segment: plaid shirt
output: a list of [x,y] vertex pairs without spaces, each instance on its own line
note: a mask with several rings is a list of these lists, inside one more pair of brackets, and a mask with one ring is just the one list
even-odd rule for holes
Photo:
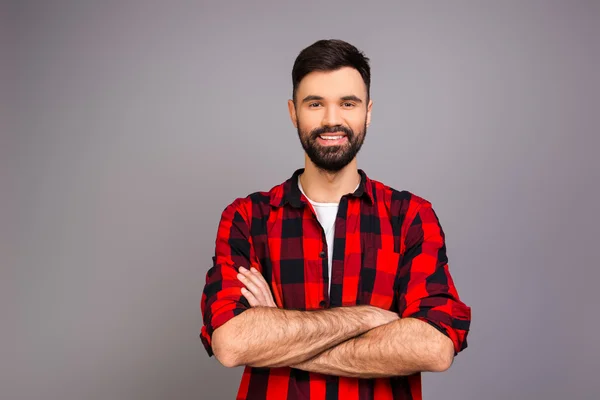
[[[201,304],[204,323],[200,336],[208,354],[212,356],[211,337],[214,330],[251,307],[240,291],[243,286],[236,276],[238,266],[257,267],[271,287],[274,300],[280,309],[311,310],[360,305],[370,305],[397,312],[402,318],[411,317],[427,322],[452,340],[456,354],[467,347],[466,337],[469,330],[471,311],[460,299],[448,270],[444,233],[430,202],[407,191],[398,191],[368,177],[361,169],[361,183],[356,191],[341,198],[335,225],[331,287],[329,291],[327,245],[325,236],[312,207],[298,187],[298,176],[304,171],[300,168],[284,183],[274,187],[268,192],[256,192],[245,198],[238,198],[223,211],[218,229],[213,265],[207,273]],[[325,375],[288,367],[274,368],[256,368],[246,365],[236,399],[342,399],[346,400],[371,399],[421,399],[421,374],[384,378],[362,379]]]

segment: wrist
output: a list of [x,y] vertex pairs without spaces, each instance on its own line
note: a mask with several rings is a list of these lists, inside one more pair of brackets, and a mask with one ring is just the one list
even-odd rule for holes
[[375,328],[385,323],[383,314],[382,314],[380,309],[376,307],[367,305],[356,306],[361,309],[360,318],[361,316],[362,327],[364,331],[367,331]]

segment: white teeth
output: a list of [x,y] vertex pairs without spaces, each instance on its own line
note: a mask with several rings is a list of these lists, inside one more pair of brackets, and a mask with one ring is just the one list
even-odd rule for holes
[[328,140],[335,140],[340,139],[344,136],[319,136],[323,139]]

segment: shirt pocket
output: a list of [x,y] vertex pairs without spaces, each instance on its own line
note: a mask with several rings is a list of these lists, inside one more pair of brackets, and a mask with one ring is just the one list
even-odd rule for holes
[[363,262],[361,269],[358,298],[357,304],[370,305],[384,309],[391,310],[395,309],[396,303],[395,289],[396,275],[401,254],[392,250],[369,247],[365,249],[363,256]]

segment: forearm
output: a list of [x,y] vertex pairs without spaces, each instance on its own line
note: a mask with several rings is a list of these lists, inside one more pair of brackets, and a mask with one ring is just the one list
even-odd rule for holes
[[369,331],[362,335],[344,342],[337,346],[327,350],[311,359],[291,366],[302,370],[346,377],[372,378],[407,375],[422,371],[443,371],[449,367],[453,359],[454,349],[449,338],[425,322],[410,317],[392,322]]
[[[225,325],[215,331],[213,335],[222,335],[217,341],[223,349],[215,349],[215,353],[226,354],[227,361],[231,366],[248,365],[258,367],[280,367],[303,362],[340,343],[357,336],[382,323],[377,323],[377,309],[369,306],[360,306],[356,307],[342,307],[328,310],[306,311],[287,310],[268,307],[258,307],[248,310],[231,320]],[[226,330],[219,332],[225,326]]]

